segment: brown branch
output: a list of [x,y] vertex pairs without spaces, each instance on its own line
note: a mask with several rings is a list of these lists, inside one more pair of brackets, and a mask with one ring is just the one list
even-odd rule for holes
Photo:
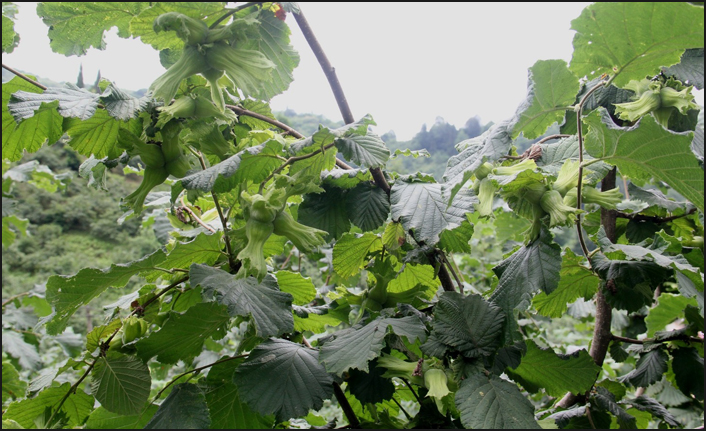
[[534,144],[534,145],[538,145],[546,142],[550,140],[556,139],[567,138],[572,136],[574,135],[562,134],[554,134],[543,138]]
[[652,222],[658,224],[665,223],[694,214],[697,210],[696,208],[692,208],[691,210],[684,214],[667,217],[649,216],[637,213],[631,214],[626,213],[622,212],[616,212],[616,217],[621,218],[637,221],[645,221]]
[[3,308],[7,305],[15,300],[25,296],[29,295],[30,292],[25,292],[18,294],[10,297],[4,301],[2,303],[2,308]]
[[248,110],[239,106],[233,105],[226,105],[226,107],[230,109],[237,114],[255,118],[262,121],[277,127],[282,130],[283,130],[288,134],[298,139],[301,139],[305,137],[304,135],[287,125],[279,121],[262,114]]
[[337,382],[333,382],[334,394],[338,402],[350,424],[351,428],[356,429],[360,429],[361,425],[345,395],[339,384]]
[[[175,288],[180,284],[189,280],[189,276],[187,275],[172,283],[168,286],[162,290],[153,297],[149,299],[143,304],[141,306],[142,310],[148,306],[157,300],[162,296],[168,292]],[[132,313],[136,314],[137,310]]]
[[47,90],[48,87],[47,87],[32,79],[18,71],[2,63],[2,67],[10,72],[43,90]]
[[[308,22],[302,12],[301,7],[299,12],[294,14],[296,20],[304,36],[317,59],[329,83],[343,118],[346,125],[356,121],[349,106],[344,92],[333,67],[325,54],[323,49],[314,34]],[[390,186],[386,179],[384,174],[380,168],[370,168],[375,184],[389,195],[391,190]]]
[[704,344],[704,339],[689,336],[681,334],[671,336],[667,337],[658,340],[654,339],[648,339],[640,340],[614,335],[610,336],[612,340],[618,341],[630,344],[637,344],[642,345],[648,343],[663,343],[673,341],[683,341]]

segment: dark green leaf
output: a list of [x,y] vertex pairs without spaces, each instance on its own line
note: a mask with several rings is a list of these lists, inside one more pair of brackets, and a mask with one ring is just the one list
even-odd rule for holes
[[689,202],[676,202],[668,198],[658,189],[650,189],[650,190],[639,188],[631,182],[628,185],[628,191],[630,198],[644,202],[651,206],[654,206],[665,209],[669,212],[674,212],[678,210],[687,211],[690,206]]
[[203,391],[196,385],[188,383],[176,384],[169,395],[160,406],[158,410],[149,422],[144,429],[207,429],[210,425],[210,419],[208,409]]
[[600,370],[586,350],[579,350],[570,355],[556,354],[551,348],[545,349],[538,347],[534,341],[530,340],[526,342],[527,350],[519,367],[512,370],[511,378],[519,377],[519,381],[528,391],[533,392],[542,387],[549,396],[560,397],[568,392],[575,393],[583,393],[589,391],[595,382]]
[[688,298],[695,297],[699,307],[700,314],[703,318],[704,312],[704,281],[700,274],[695,274],[688,271],[683,272],[681,271],[676,271],[676,277],[679,290],[681,294]]
[[511,344],[516,338],[516,322],[514,318],[516,309],[525,310],[530,306],[533,295],[541,291],[550,294],[559,286],[561,263],[561,251],[559,246],[553,242],[552,235],[544,228],[538,239],[520,249],[493,269],[499,279],[497,287],[489,299],[500,307],[506,315],[505,336],[505,344]]
[[[537,160],[537,164],[542,170],[554,176],[558,176],[559,171],[564,164],[566,160],[571,160],[578,161],[578,139],[576,136],[560,139],[557,143],[540,144],[541,151],[541,157]],[[612,167],[602,162],[597,162],[592,164],[584,170],[584,184],[594,184],[605,176]],[[584,160],[587,161],[593,158],[584,152]]]
[[460,388],[455,396],[455,402],[460,414],[461,424],[470,429],[541,429],[534,418],[534,407],[514,384],[493,375],[488,377],[480,374],[475,374],[462,381]]
[[[588,414],[585,406],[574,408],[555,413],[547,418],[553,419],[559,429],[609,429],[611,426],[611,416],[604,412],[591,409]],[[590,413],[591,420],[587,419]]]
[[479,295],[464,296],[455,292],[444,292],[434,308],[433,330],[432,334],[436,340],[459,351],[467,358],[474,358],[493,355],[501,345],[501,340],[505,316],[501,309],[493,304],[486,301]]
[[689,347],[683,347],[672,351],[673,360],[672,367],[674,371],[676,383],[682,391],[684,393],[692,396],[699,400],[703,401],[704,397],[704,359],[699,353],[697,349]]
[[391,399],[395,391],[395,386],[391,379],[380,377],[385,373],[385,369],[381,367],[377,368],[377,359],[370,362],[370,372],[367,373],[356,369],[351,369],[345,380],[347,384],[347,388],[362,404],[371,403],[376,403]]
[[128,416],[140,413],[149,397],[151,384],[150,370],[145,363],[134,357],[120,355],[99,358],[93,370],[91,388],[93,394],[103,407],[112,412]]
[[163,251],[159,250],[141,259],[127,264],[113,264],[110,268],[102,270],[91,268],[83,269],[73,276],[53,276],[48,279],[46,297],[54,309],[54,314],[47,320],[47,333],[54,335],[61,333],[66,327],[68,320],[78,308],[86,304],[110,287],[124,287],[132,276],[160,265],[166,257]]
[[623,86],[633,79],[642,79],[656,74],[661,66],[670,66],[678,63],[686,47],[702,47],[704,38],[703,27],[703,9],[686,3],[673,4],[628,2],[629,3],[596,3],[584,9],[580,17],[572,21],[572,29],[578,31],[573,40],[574,52],[570,68],[580,77],[586,76],[591,77],[605,73],[616,76],[615,81],[616,86]]
[[692,85],[698,89],[704,89],[704,48],[693,48],[687,50],[682,54],[680,62],[664,70],[665,75],[671,76],[685,84]]
[[703,172],[691,149],[693,133],[674,133],[662,127],[650,116],[645,116],[635,126],[624,128],[616,126],[608,116],[604,109],[600,109],[583,118],[588,125],[588,132],[586,138],[586,151],[592,156],[617,166],[622,175],[637,179],[647,180],[654,178],[668,184],[703,212],[704,208],[704,177]]
[[386,164],[390,156],[390,152],[378,135],[370,132],[365,135],[361,136],[356,135],[346,138],[336,140],[336,147],[341,153],[345,159],[354,163],[362,167],[369,168],[381,167]]
[[230,320],[226,307],[216,303],[197,303],[182,314],[171,312],[169,318],[159,331],[152,333],[148,337],[140,339],[135,345],[137,349],[137,355],[145,361],[157,355],[157,361],[167,364],[174,364],[180,360],[188,362],[201,353],[204,341],[210,336],[223,337],[226,327]]
[[264,415],[275,414],[277,421],[283,421],[293,417],[305,416],[310,409],[317,410],[322,407],[324,400],[333,396],[333,380],[318,360],[319,352],[286,340],[270,339],[255,348],[244,363],[238,367],[234,380],[239,389],[240,397],[254,409]]
[[[51,409],[56,407],[62,398],[67,394],[71,387],[71,383],[65,383],[60,386],[47,388],[33,398],[29,398],[10,405],[5,411],[3,415],[3,420],[13,420],[20,424],[23,428],[37,428],[35,420],[44,416],[46,409]],[[82,391],[77,391],[67,398],[61,408],[61,413],[67,418],[69,426],[75,427],[83,424],[93,409],[94,403],[93,397]]]
[[576,255],[570,249],[566,249],[562,258],[562,266],[560,272],[560,278],[558,288],[549,295],[542,291],[534,297],[533,304],[539,313],[545,316],[555,318],[561,317],[566,311],[569,303],[573,302],[580,297],[588,300],[593,297],[598,288],[600,280],[595,276],[591,270],[582,264],[583,258]]
[[2,365],[2,401],[3,405],[11,399],[19,399],[24,398],[27,387],[26,383],[20,379],[19,371],[8,361],[3,360]]
[[190,268],[190,282],[194,285],[201,285],[204,290],[204,297],[213,299],[218,303],[227,307],[228,314],[232,316],[251,316],[256,328],[256,334],[262,338],[277,336],[293,330],[293,320],[291,312],[292,295],[280,291],[275,278],[269,273],[260,284],[254,277],[240,279],[220,269],[200,264],[193,264]]
[[33,117],[40,108],[43,103],[50,103],[58,100],[58,112],[64,117],[74,117],[82,120],[86,120],[92,117],[95,113],[99,100],[99,95],[77,87],[67,82],[66,87],[49,87],[42,93],[22,91],[18,91],[13,94],[8,106],[10,113],[18,122]]
[[561,122],[568,107],[574,103],[575,97],[580,88],[578,79],[569,69],[563,60],[539,60],[529,70],[529,78],[527,99],[518,108],[512,127],[512,137],[517,138],[521,132],[526,139],[533,139],[539,137],[554,123]]
[[411,232],[417,241],[430,245],[437,244],[442,231],[452,229],[461,225],[466,219],[466,213],[473,212],[473,203],[475,199],[468,193],[458,193],[449,206],[448,199],[442,193],[442,185],[420,182],[406,182],[398,179],[393,186],[390,197],[392,220],[400,221],[407,232]]
[[407,337],[411,343],[416,339],[423,340],[426,336],[426,328],[419,318],[414,316],[408,316],[400,318],[378,318],[362,327],[354,327],[348,330],[336,333],[336,338],[332,341],[327,342],[321,349],[321,362],[325,365],[328,372],[340,375],[351,369],[357,369],[365,372],[369,372],[369,362],[379,356],[384,345],[384,339],[390,327],[396,335]]
[[390,203],[389,198],[383,190],[367,182],[359,184],[347,193],[346,198],[346,205],[350,220],[353,224],[358,227],[364,232],[372,231],[382,226],[387,219],[390,211]]
[[621,378],[621,382],[626,382],[635,387],[646,387],[660,380],[662,376],[667,370],[667,362],[669,357],[662,347],[642,354],[636,364],[635,369]]
[[361,268],[365,262],[365,259],[369,252],[373,252],[381,249],[381,241],[379,236],[370,233],[366,233],[362,235],[352,234],[344,234],[336,243],[333,249],[333,265],[334,271],[342,277],[347,278],[360,273]]
[[11,81],[2,84],[2,102],[3,106],[2,119],[2,157],[11,161],[21,160],[24,150],[35,153],[44,143],[53,144],[62,136],[62,117],[57,111],[58,102],[42,105],[32,118],[25,120],[18,124],[6,108],[13,92],[22,91],[38,93],[42,90],[15,76]]
[[96,3],[74,2],[50,2],[48,3],[40,3],[37,8],[37,13],[49,28],[50,46],[54,52],[68,56],[75,55],[80,56],[87,53],[88,48],[105,49],[104,33],[114,26],[118,26],[118,34],[122,37],[129,37],[129,22],[144,9],[149,5],[144,2],[102,2]]
[[663,420],[672,427],[680,427],[679,423],[676,419],[664,406],[654,399],[644,396],[640,396],[636,398],[624,401],[624,404],[626,404],[641,411],[646,411],[650,413],[654,416]]
[[150,405],[145,410],[139,414],[130,416],[126,416],[111,412],[102,407],[96,408],[90,415],[86,424],[86,429],[107,429],[111,430],[120,429],[142,429],[154,415],[158,409],[158,405]]
[[259,415],[240,399],[237,386],[231,383],[224,383],[214,388],[211,388],[206,394],[206,401],[208,406],[211,422],[211,429],[268,429],[272,428],[274,420],[269,420]]
[[621,406],[617,404],[614,395],[605,388],[599,386],[593,394],[592,392],[590,399],[595,406],[600,410],[610,413],[616,417],[620,426],[620,429],[636,429],[636,418],[626,412]]
[[345,205],[340,204],[345,201],[347,191],[334,187],[323,186],[325,192],[317,194],[307,194],[299,208],[298,215],[298,221],[303,224],[312,227],[323,230],[328,232],[327,240],[337,239],[350,230],[351,224],[349,220]]
[[617,362],[624,362],[630,355],[622,346],[621,342],[613,342],[610,346],[609,351],[612,358]]

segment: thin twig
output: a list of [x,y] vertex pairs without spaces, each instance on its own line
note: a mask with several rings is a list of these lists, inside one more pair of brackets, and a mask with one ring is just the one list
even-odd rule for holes
[[315,156],[326,151],[335,146],[335,143],[332,143],[325,146],[310,153],[298,156],[293,156],[289,158],[281,165],[274,170],[266,179],[261,182],[259,189],[259,193],[262,193],[267,182],[271,180],[276,175],[283,171],[286,167],[296,162],[310,158]]
[[567,138],[572,136],[574,135],[562,134],[554,134],[543,138],[534,144],[534,145],[538,145],[546,142],[550,140],[556,139]]
[[400,402],[395,399],[393,395],[392,399],[397,405],[403,413],[409,422],[410,421],[412,420],[412,418],[408,412],[404,409]]
[[676,215],[668,217],[649,216],[637,213],[631,214],[620,212],[616,212],[616,217],[637,221],[646,221],[651,222],[657,224],[665,223],[694,214],[697,210],[696,208],[692,208],[691,210],[686,213],[680,215]]
[[212,227],[203,222],[185,203],[182,195],[182,209],[188,213],[197,223],[212,233],[216,233],[216,230]]
[[688,336],[681,334],[672,336],[667,337],[658,340],[654,339],[647,339],[641,340],[628,338],[620,336],[614,335],[610,336],[612,340],[618,341],[630,344],[637,344],[642,345],[646,343],[664,343],[672,341],[683,341],[703,344],[705,340],[697,337]]
[[[187,275],[172,283],[163,289],[153,297],[149,299],[143,304],[141,306],[143,309],[157,300],[162,296],[168,292],[175,288],[180,284],[186,282],[190,277]],[[136,310],[132,312],[136,315]]]
[[23,74],[8,66],[2,63],[2,67],[12,73],[30,83],[43,90],[47,90],[48,87],[45,86]]
[[420,405],[421,407],[422,401],[418,394],[414,390],[408,380],[404,378],[401,378],[401,379],[405,384],[411,392]]
[[24,292],[10,297],[4,301],[2,303],[2,308],[3,308],[7,305],[15,300],[28,295],[31,293],[29,292]]
[[[582,197],[583,155],[583,142],[582,119],[582,113],[583,107],[590,96],[597,90],[605,85],[605,81],[601,81],[587,92],[580,101],[576,112],[578,147],[579,166],[577,190],[577,209],[582,209]],[[582,215],[578,213],[576,223],[578,236],[580,245],[584,255],[589,261],[590,266],[589,251],[583,234],[582,223]]]
[[231,9],[226,13],[215,21],[214,23],[209,26],[209,29],[213,29],[219,24],[225,20],[229,17],[241,10],[261,3],[262,2],[249,2],[238,6],[233,9]]
[[597,429],[592,417],[589,406],[586,406],[585,414],[587,418],[592,429]]

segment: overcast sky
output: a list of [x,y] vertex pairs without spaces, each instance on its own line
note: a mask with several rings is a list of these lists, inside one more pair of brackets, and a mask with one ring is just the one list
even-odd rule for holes
[[[399,140],[409,140],[425,123],[430,127],[438,116],[461,128],[469,118],[478,115],[484,122],[508,119],[526,95],[527,69],[540,59],[571,59],[573,33],[570,23],[588,3],[561,2],[557,3],[314,3],[301,2],[300,6],[336,71],[355,117],[371,114],[378,124],[376,131],[381,134],[394,129]],[[52,53],[49,48],[46,27],[36,15],[34,3],[18,3],[20,9],[15,27],[21,38],[19,47],[11,54],[3,54],[3,63],[58,81],[75,82],[79,65],[83,64],[85,83],[92,83],[98,70],[119,87],[135,90],[148,87],[164,70],[158,62],[158,52],[138,41],[119,39],[114,29],[106,36],[107,48],[104,52],[92,48],[85,57],[68,57]],[[295,80],[286,93],[273,99],[270,104],[274,110],[292,109],[300,113],[322,114],[334,120],[340,120],[340,114],[325,77],[292,16],[286,19],[292,30],[292,43],[301,55],[300,65],[294,72]]]

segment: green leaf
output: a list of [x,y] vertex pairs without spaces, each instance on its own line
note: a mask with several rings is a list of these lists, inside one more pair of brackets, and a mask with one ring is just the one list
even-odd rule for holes
[[429,295],[426,299],[431,299],[436,293],[440,283],[436,275],[434,267],[430,265],[413,264],[407,263],[402,270],[388,285],[387,289],[388,293],[395,293],[404,292],[419,286],[423,286]]
[[245,362],[238,367],[234,380],[239,389],[240,397],[255,410],[264,415],[275,414],[278,422],[306,415],[310,409],[319,410],[323,405],[323,401],[333,396],[333,380],[319,362],[319,352],[289,341],[280,339],[271,339],[255,347]]
[[145,112],[150,102],[150,98],[146,96],[139,98],[134,97],[122,90],[116,87],[111,83],[100,96],[109,115],[118,120],[127,121],[137,116],[141,112]]
[[673,77],[685,84],[692,85],[698,89],[704,89],[704,47],[685,50],[681,57],[680,62],[670,67],[663,71],[665,75]]
[[701,316],[703,317],[704,313],[704,281],[700,274],[696,274],[689,272],[676,271],[676,276],[678,288],[681,294],[688,298],[695,298],[698,304]]
[[492,162],[499,160],[502,156],[507,155],[512,145],[512,140],[509,129],[511,125],[509,121],[505,121],[492,126],[488,131],[477,137],[462,142],[456,145],[461,154],[449,158],[443,178],[444,182],[444,190],[451,189],[450,199],[454,199],[456,194],[482,164],[487,161]]
[[167,364],[174,364],[180,360],[188,362],[201,353],[204,341],[211,336],[220,337],[225,334],[226,327],[230,320],[226,307],[216,303],[198,303],[182,314],[171,312],[169,317],[160,330],[151,334],[147,337],[139,340],[135,345],[139,357],[145,361],[155,356],[159,362]]
[[390,198],[392,220],[400,221],[407,232],[411,231],[416,240],[430,246],[438,243],[441,233],[445,230],[451,230],[461,225],[466,219],[466,213],[473,212],[473,203],[475,199],[468,193],[459,193],[449,205],[448,199],[442,194],[442,184],[435,184],[419,182],[406,182],[400,179],[396,181],[392,188]]
[[465,297],[457,292],[444,292],[434,307],[433,326],[432,336],[438,341],[459,351],[467,358],[489,357],[493,355],[501,345],[501,339],[506,316],[499,307],[486,301],[479,295],[470,295]]
[[14,25],[15,14],[17,13],[17,6],[10,2],[3,2],[2,9],[2,53],[13,53],[15,47],[19,44],[20,39],[19,35],[15,32]]
[[549,294],[541,292],[534,297],[533,304],[536,310],[541,314],[548,317],[556,318],[560,317],[566,312],[569,303],[573,302],[579,298],[583,298],[587,300],[591,299],[598,290],[600,279],[594,275],[590,269],[582,264],[584,258],[577,255],[567,248],[564,252],[560,274],[559,284],[556,290]]
[[55,312],[47,319],[47,332],[52,335],[59,334],[65,329],[69,319],[78,308],[86,304],[110,287],[124,287],[132,276],[161,264],[166,257],[163,251],[159,250],[141,259],[127,264],[114,264],[109,268],[102,270],[86,267],[73,276],[51,276],[47,283],[46,298],[51,304]]
[[[9,247],[15,240],[17,231],[20,235],[27,235],[27,229],[29,225],[29,220],[19,218],[13,215],[11,216],[6,216],[2,217],[2,241],[3,247]],[[9,226],[13,225],[14,229]]]
[[42,93],[22,91],[18,91],[12,94],[12,97],[8,105],[8,110],[17,122],[33,117],[40,108],[43,103],[50,103],[58,100],[58,113],[64,117],[74,117],[83,120],[87,120],[95,114],[99,99],[99,95],[77,87],[71,83],[67,83],[64,88],[60,87],[49,87]]
[[19,399],[24,398],[27,387],[26,383],[20,379],[19,373],[10,361],[2,360],[2,400],[3,406],[9,399]]
[[210,420],[209,413],[204,393],[196,384],[185,383],[175,385],[169,395],[160,406],[158,410],[149,422],[144,429],[208,429],[210,426]]
[[210,388],[206,395],[206,400],[210,416],[211,424],[211,429],[271,429],[273,420],[267,420],[255,412],[246,404],[240,399],[237,386],[231,383],[224,383],[214,388]]
[[137,358],[123,355],[110,356],[99,358],[93,370],[91,388],[93,394],[103,407],[112,412],[128,416],[140,413],[149,397],[151,384],[150,370],[146,364]]
[[570,68],[579,77],[587,76],[592,77],[605,73],[615,76],[614,84],[620,87],[632,80],[655,75],[662,66],[669,66],[679,63],[681,56],[686,48],[703,47],[704,40],[703,19],[703,8],[684,3],[675,4],[627,2],[628,3],[596,3],[585,8],[578,19],[573,20],[571,28],[577,31],[573,41],[574,51]]
[[561,263],[561,251],[559,246],[553,242],[552,236],[546,229],[542,229],[540,235],[536,240],[520,249],[493,269],[495,273],[499,278],[497,286],[489,300],[500,307],[506,315],[505,336],[505,344],[511,344],[517,337],[517,324],[515,318],[515,310],[525,310],[530,306],[533,295],[541,291],[550,294],[559,287]]
[[[212,233],[202,233],[196,236],[192,241],[186,242],[177,242],[167,257],[160,265],[163,269],[188,269],[193,262],[198,262],[205,265],[212,265],[223,255],[221,242],[222,232]],[[166,275],[166,272],[157,270],[143,275],[148,282],[153,282],[159,278]]]
[[674,212],[678,210],[688,211],[690,204],[687,202],[677,202],[669,199],[658,189],[654,189],[648,190],[640,188],[630,182],[628,185],[628,191],[630,199],[637,200],[647,203],[650,207],[654,206],[665,209],[669,212]]
[[71,139],[68,144],[81,154],[88,157],[92,155],[98,158],[107,157],[111,159],[119,157],[123,151],[117,144],[119,131],[122,129],[127,129],[139,136],[141,132],[141,124],[136,120],[125,123],[117,120],[112,117],[105,110],[99,110],[89,120],[82,120],[75,118],[71,118],[64,120],[64,129]]
[[68,56],[75,55],[80,56],[87,53],[88,48],[105,49],[104,32],[117,25],[119,37],[129,37],[128,27],[131,20],[149,5],[144,2],[104,2],[96,3],[74,2],[49,2],[47,3],[39,3],[37,7],[37,14],[49,28],[50,46],[54,52]]
[[382,226],[387,219],[390,209],[390,205],[389,198],[383,190],[369,183],[361,183],[347,193],[346,200],[346,206],[350,221],[364,232],[372,231]]
[[291,312],[292,296],[291,294],[280,291],[276,279],[269,273],[260,284],[255,277],[239,279],[225,271],[205,265],[193,264],[190,268],[190,281],[192,285],[200,285],[204,289],[203,294],[205,298],[212,298],[218,303],[226,306],[229,316],[251,316],[256,328],[256,334],[260,337],[278,336],[293,330],[293,320]]
[[392,399],[395,392],[395,386],[391,379],[381,377],[385,373],[385,369],[381,367],[377,367],[377,359],[370,362],[370,372],[368,373],[355,369],[350,370],[345,380],[347,384],[347,389],[352,394],[363,404],[370,403],[376,403]]
[[368,133],[363,136],[353,136],[336,140],[336,148],[339,150],[346,160],[350,161],[362,167],[369,168],[381,167],[386,164],[390,156],[390,152],[379,136],[373,133]]
[[347,191],[334,187],[330,187],[323,185],[325,192],[317,194],[308,194],[304,195],[304,199],[298,210],[298,221],[303,224],[312,227],[328,232],[327,241],[340,238],[345,233],[349,231],[351,226],[345,206],[340,203],[345,201]]
[[684,315],[684,311],[687,305],[696,304],[696,300],[677,295],[667,293],[663,293],[658,298],[658,305],[651,310],[645,320],[647,328],[647,337],[653,337],[655,332],[665,330],[666,326],[670,323]]
[[211,16],[219,12],[224,8],[223,3],[215,2],[158,2],[150,4],[150,7],[142,8],[138,15],[129,22],[129,28],[131,36],[135,37],[139,37],[142,42],[149,44],[157,50],[162,50],[167,48],[174,49],[179,49],[183,47],[183,41],[177,36],[175,32],[167,31],[156,33],[153,28],[153,22],[160,15],[172,11],[180,13],[199,20],[207,16]]
[[[65,383],[57,387],[51,387],[42,391],[36,397],[26,399],[16,403],[11,404],[3,414],[3,420],[13,420],[20,424],[23,428],[37,428],[35,420],[44,416],[46,410],[55,408],[63,397],[70,391],[71,383]],[[77,391],[67,398],[61,408],[61,413],[64,414],[68,422],[68,426],[75,427],[83,424],[93,409],[94,403],[93,397],[82,391]]]
[[636,364],[635,369],[621,378],[620,380],[629,384],[635,387],[646,387],[660,380],[662,376],[667,370],[667,363],[669,356],[662,348],[658,348],[642,354]]
[[280,289],[283,292],[289,293],[293,298],[292,303],[298,305],[305,305],[310,303],[316,296],[317,292],[310,277],[303,277],[299,272],[283,271],[278,271],[274,273]]
[[[561,139],[557,143],[540,144],[541,152],[541,156],[537,161],[537,165],[544,171],[556,177],[566,160],[571,160],[578,161],[579,152],[578,139],[575,135],[570,137]],[[605,176],[612,167],[602,162],[597,162],[592,164],[589,168],[584,169],[584,184],[594,184]],[[594,159],[584,151],[584,162]]]
[[595,382],[600,370],[586,350],[579,350],[570,355],[557,354],[551,349],[541,349],[533,340],[527,340],[527,350],[519,367],[515,368],[510,375],[513,379],[519,378],[519,383],[529,391],[534,393],[540,388],[544,388],[549,396],[560,397],[568,392],[575,393],[584,393],[590,390]]
[[703,212],[704,208],[704,173],[691,149],[692,133],[674,133],[662,127],[650,116],[643,117],[637,125],[627,128],[615,126],[602,108],[587,115],[584,119],[589,128],[586,138],[586,151],[592,156],[617,166],[622,175],[639,180],[647,180],[654,178],[668,184]]
[[335,272],[345,279],[359,273],[369,252],[381,249],[381,241],[378,235],[367,233],[361,235],[348,233],[343,235],[336,243],[333,248],[333,267]]
[[578,79],[569,69],[563,60],[539,60],[529,70],[528,94],[526,99],[517,110],[515,122],[512,128],[512,138],[517,138],[521,132],[526,139],[533,139],[539,137],[555,122],[561,123],[568,107],[573,104],[580,87]]
[[178,181],[175,186],[179,185],[185,189],[190,190],[213,191],[217,193],[224,193],[230,191],[242,182],[248,180],[256,183],[262,181],[282,163],[277,157],[281,151],[282,144],[273,139],[263,144],[245,149],[223,161],[206,169],[187,176]]
[[672,367],[674,371],[676,383],[683,393],[702,401],[704,400],[704,359],[699,353],[697,349],[689,347],[682,347],[672,351],[673,360]]
[[640,396],[633,399],[627,400],[623,403],[641,411],[647,411],[655,417],[663,420],[672,427],[680,427],[680,424],[674,416],[661,404],[655,399],[644,396]]
[[154,415],[158,409],[158,405],[151,405],[146,408],[144,412],[136,415],[126,416],[111,412],[102,407],[96,408],[90,415],[86,424],[86,429],[107,429],[111,430],[118,429],[142,429]]
[[451,230],[444,230],[440,236],[439,247],[445,251],[452,253],[471,253],[471,248],[469,242],[474,232],[474,227],[466,220],[461,223],[461,225]]
[[608,412],[615,416],[621,429],[636,429],[636,418],[629,414],[619,405],[617,403],[613,394],[604,387],[597,387],[595,392],[592,392],[590,398],[591,404],[601,411]]
[[291,46],[289,37],[291,33],[289,27],[275,16],[271,11],[262,9],[257,17],[261,24],[258,26],[259,38],[254,38],[252,43],[258,42],[257,49],[265,55],[269,60],[275,64],[275,68],[272,72],[272,79],[261,84],[257,97],[264,100],[268,100],[285,91],[293,80],[293,70],[299,65],[300,57],[296,50]]
[[459,412],[461,423],[469,429],[541,429],[534,418],[534,408],[527,398],[520,392],[516,385],[492,375],[488,376],[476,374],[462,381],[460,387],[455,396],[455,402]]
[[42,105],[32,118],[25,120],[18,124],[6,108],[13,93],[20,91],[39,93],[41,90],[18,77],[14,77],[11,81],[2,84],[2,102],[3,106],[2,117],[2,157],[11,161],[16,161],[22,158],[24,150],[31,153],[36,151],[45,143],[54,144],[62,135],[62,123],[63,119],[56,109],[58,105],[56,102]]
[[379,356],[384,345],[384,339],[390,327],[396,335],[407,337],[411,343],[416,339],[423,340],[426,336],[426,328],[416,315],[399,318],[378,318],[362,327],[355,327],[335,333],[335,339],[324,344],[320,351],[321,361],[326,367],[327,371],[336,374],[341,375],[350,369],[358,369],[365,372],[369,372],[369,362]]

